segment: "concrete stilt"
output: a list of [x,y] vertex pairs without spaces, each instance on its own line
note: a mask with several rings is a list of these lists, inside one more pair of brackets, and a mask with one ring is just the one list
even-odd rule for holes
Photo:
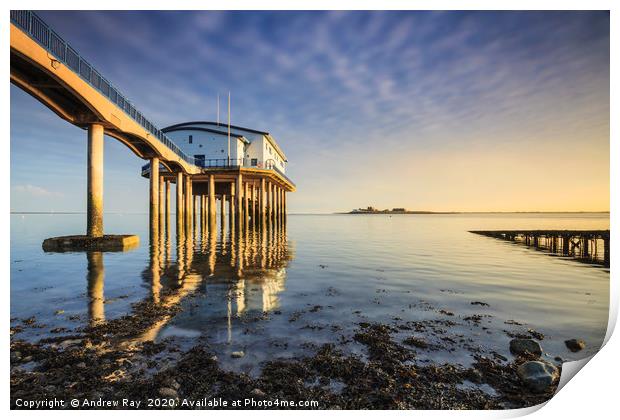
[[249,214],[250,216],[249,209],[249,198],[250,200],[249,193],[249,183],[245,181],[244,186],[244,200],[243,198],[244,204],[244,220],[246,227],[249,223]]
[[261,178],[261,180],[259,192],[259,210],[261,222],[265,219],[266,213],[266,182],[264,178]]
[[190,236],[190,229],[192,225],[191,200],[191,179],[189,175],[185,176],[184,200],[185,210],[184,215],[185,213],[185,225],[187,233],[187,236]]
[[160,175],[158,184],[159,188],[159,231],[164,233],[165,225],[165,183],[163,175]]
[[225,225],[225,220],[226,222],[225,215],[225,206],[227,198],[227,197],[224,193],[221,197],[220,202],[220,208],[221,226],[224,227]]
[[104,141],[104,133],[103,126],[99,124],[91,124],[88,129],[87,173],[87,236],[92,237],[102,237],[104,232],[103,223],[103,163]]
[[236,184],[236,211],[239,223],[241,223],[242,218],[243,204],[243,177],[241,173],[239,173],[237,177]]
[[253,182],[251,185],[251,217],[252,223],[254,226],[256,219],[256,187]]
[[170,200],[171,196],[170,189],[170,181],[166,179],[165,184],[165,228],[167,233],[169,233],[170,229],[170,207],[171,209]]
[[208,200],[209,200],[208,207],[209,221],[209,225],[215,224],[216,218],[216,203],[215,176],[212,174],[210,174],[209,179],[209,187],[208,191],[209,195]]
[[235,182],[231,182],[230,189],[231,193],[229,201],[229,221],[231,226],[231,230],[234,227],[235,223],[235,213],[236,215],[235,207],[236,199],[235,195],[236,191],[236,186]]
[[159,228],[159,215],[160,211],[159,204],[159,198],[160,194],[159,187],[159,158],[155,157],[151,158],[150,167],[150,223],[151,245],[153,245],[153,241],[157,240]]
[[176,214],[177,232],[177,236],[182,234],[184,214],[183,207],[184,200],[183,195],[183,182],[184,184],[183,176],[183,172],[177,173],[176,186]]

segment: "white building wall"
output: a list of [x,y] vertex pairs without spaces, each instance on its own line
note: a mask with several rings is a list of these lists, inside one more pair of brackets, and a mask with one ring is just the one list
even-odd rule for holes
[[[271,164],[284,173],[286,165],[283,158],[271,144],[265,135],[240,129],[232,129],[231,133],[242,136],[251,143],[247,144],[238,138],[231,136],[231,159],[243,159],[243,166],[252,167],[252,159],[256,159],[256,168],[266,168]],[[190,156],[205,155],[205,160],[214,159],[227,159],[228,139],[227,134],[221,134],[198,130],[181,129],[165,133],[185,153]],[[217,130],[226,131],[226,126],[211,124],[194,124],[192,126]],[[188,143],[190,134],[192,138],[192,143]]]
[[[220,134],[188,129],[169,132],[165,134],[176,144],[180,147],[183,152],[190,156],[205,155],[205,159],[227,159],[228,155],[228,136]],[[239,159],[243,157],[243,141],[235,137],[231,137],[231,146],[230,155],[231,159]],[[190,134],[192,137],[192,143],[189,143]]]

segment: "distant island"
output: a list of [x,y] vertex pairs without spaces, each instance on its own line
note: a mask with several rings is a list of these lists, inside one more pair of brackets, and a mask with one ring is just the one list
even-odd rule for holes
[[609,213],[609,210],[603,211],[434,211],[412,210],[408,210],[405,208],[379,209],[372,206],[354,209],[348,212],[338,212],[334,214],[553,214],[564,213],[568,214],[605,213]]
[[347,214],[456,214],[459,212],[445,212],[423,211],[419,211],[408,210],[405,208],[399,208],[385,209],[381,210],[371,206],[366,207],[368,208],[362,208],[354,209],[349,212],[344,213]]

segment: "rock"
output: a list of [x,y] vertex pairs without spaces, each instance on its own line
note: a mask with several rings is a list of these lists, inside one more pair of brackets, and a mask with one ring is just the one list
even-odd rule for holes
[[519,355],[534,355],[538,357],[542,355],[542,349],[539,343],[531,339],[525,339],[515,338],[510,341],[510,350],[512,354]]
[[32,361],[33,359],[33,357],[31,356],[27,356],[25,357],[20,361],[23,363],[27,363]]
[[258,388],[256,388],[251,391],[251,394],[255,396],[262,397],[266,396],[266,393],[260,389]]
[[80,369],[85,369],[87,366],[85,362],[81,362],[77,364],[76,367]]
[[243,351],[234,351],[236,352],[232,352],[231,355],[232,358],[241,358],[245,355]]
[[65,311],[63,310],[57,310],[53,313],[56,315],[64,314]]
[[180,389],[180,385],[176,380],[172,379],[170,379],[168,383],[169,387],[177,391]]
[[217,356],[215,355],[214,355],[210,357],[210,361],[211,360],[215,362],[219,361],[218,360]]
[[548,362],[542,361],[529,361],[520,365],[517,369],[517,374],[522,381],[531,389],[536,392],[544,392],[554,383],[559,376],[559,372],[557,368]]
[[565,341],[565,344],[568,349],[573,352],[577,352],[582,350],[585,348],[586,344],[583,340],[577,339],[571,339]]
[[419,338],[413,336],[406,338],[403,342],[404,344],[412,346],[419,348],[424,349],[428,348],[428,344],[423,340]]
[[158,390],[159,395],[166,398],[178,398],[178,394],[177,393],[174,389],[166,387],[163,387]]

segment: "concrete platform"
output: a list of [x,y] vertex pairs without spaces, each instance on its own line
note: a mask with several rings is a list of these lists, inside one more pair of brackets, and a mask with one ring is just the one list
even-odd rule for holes
[[44,252],[59,252],[82,251],[124,251],[136,248],[139,244],[139,236],[135,235],[107,235],[95,238],[84,235],[74,235],[70,236],[66,236],[49,238],[44,240],[42,245]]

